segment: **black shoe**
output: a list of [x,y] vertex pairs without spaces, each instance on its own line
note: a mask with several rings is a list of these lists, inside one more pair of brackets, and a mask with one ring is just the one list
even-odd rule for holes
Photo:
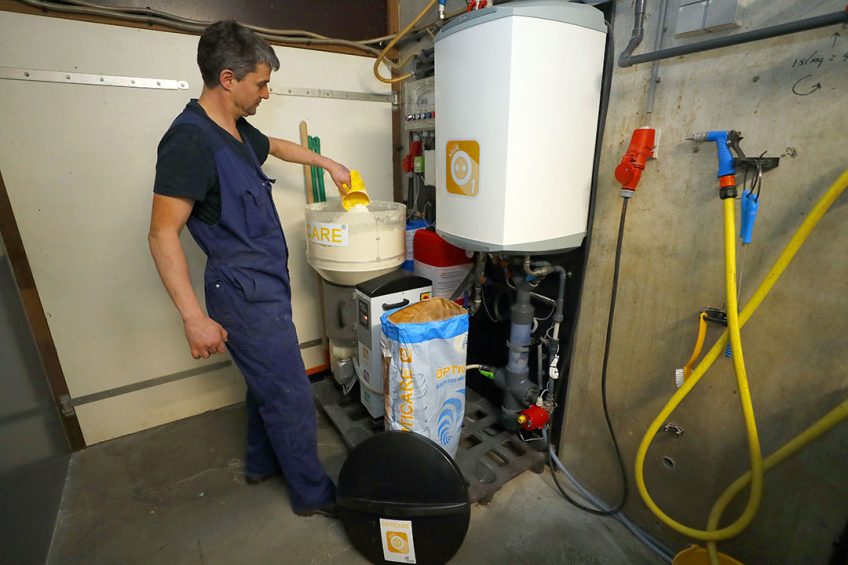
[[269,479],[278,474],[278,472],[270,472],[272,473],[257,474],[245,473],[245,480],[247,484],[252,485],[257,485],[262,483]]
[[314,515],[318,515],[334,519],[338,519],[339,517],[337,510],[336,504],[333,503],[329,505],[317,508],[305,510],[293,510],[296,515],[306,517]]

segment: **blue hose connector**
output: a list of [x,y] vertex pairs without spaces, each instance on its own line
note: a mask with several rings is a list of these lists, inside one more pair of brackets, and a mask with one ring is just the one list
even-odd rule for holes
[[741,218],[740,237],[743,244],[749,244],[752,239],[752,234],[758,211],[759,202],[757,197],[751,192],[747,190],[743,192],[741,199]]

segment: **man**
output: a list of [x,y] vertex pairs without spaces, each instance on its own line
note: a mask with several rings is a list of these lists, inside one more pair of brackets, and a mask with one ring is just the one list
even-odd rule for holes
[[[289,162],[320,166],[327,171],[342,193],[342,184],[350,184],[350,172],[342,165],[287,141],[265,136],[243,119],[254,114],[261,101],[269,98],[268,85],[271,71],[280,67],[273,49],[256,34],[231,20],[210,25],[200,38],[197,59],[204,83],[200,98],[190,102],[167,131],[159,145],[149,239],[150,249],[162,280],[180,314],[192,356],[197,359],[224,352],[226,346],[247,382],[248,431],[245,479],[254,484],[282,471],[290,488],[292,509],[299,515],[334,514],[335,488],[318,459],[314,406],[292,319],[290,282],[287,266],[288,250],[271,194],[271,181],[259,167],[268,154]],[[185,225],[207,256],[205,290],[208,315],[204,313],[192,288],[179,235]]]

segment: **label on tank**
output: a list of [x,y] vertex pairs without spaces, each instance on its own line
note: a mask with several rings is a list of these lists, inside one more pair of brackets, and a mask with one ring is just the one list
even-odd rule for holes
[[328,246],[347,247],[349,239],[349,232],[347,224],[312,222],[306,222],[307,238],[311,243]]
[[480,156],[480,147],[478,142],[473,140],[451,140],[446,143],[446,189],[450,193],[473,197],[479,193]]
[[386,561],[403,563],[416,563],[412,530],[412,522],[404,520],[393,520],[380,518],[380,526],[384,558]]

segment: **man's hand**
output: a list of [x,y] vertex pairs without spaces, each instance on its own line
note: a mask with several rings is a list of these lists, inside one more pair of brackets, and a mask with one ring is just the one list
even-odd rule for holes
[[[307,165],[320,167],[327,171],[338,188],[340,195],[344,196],[348,192],[351,183],[350,172],[346,167],[328,157],[317,154],[298,144],[269,136],[269,153],[274,156],[285,161]],[[347,189],[341,185],[347,185]]]
[[210,319],[200,306],[189,279],[188,268],[180,240],[180,233],[191,213],[194,204],[191,200],[154,194],[150,230],[148,239],[152,255],[163,283],[176,306],[184,323],[185,334],[190,346],[192,356],[196,359],[207,358],[211,355],[225,352],[224,343],[227,339],[227,332],[216,322]]
[[192,357],[196,359],[206,359],[217,353],[224,353],[228,334],[222,326],[207,316],[193,318],[187,319],[184,323],[185,334],[191,350]]
[[351,183],[351,177],[349,169],[342,165],[334,161],[331,161],[331,165],[324,168],[330,175],[337,187],[340,195],[343,196],[349,191]]

